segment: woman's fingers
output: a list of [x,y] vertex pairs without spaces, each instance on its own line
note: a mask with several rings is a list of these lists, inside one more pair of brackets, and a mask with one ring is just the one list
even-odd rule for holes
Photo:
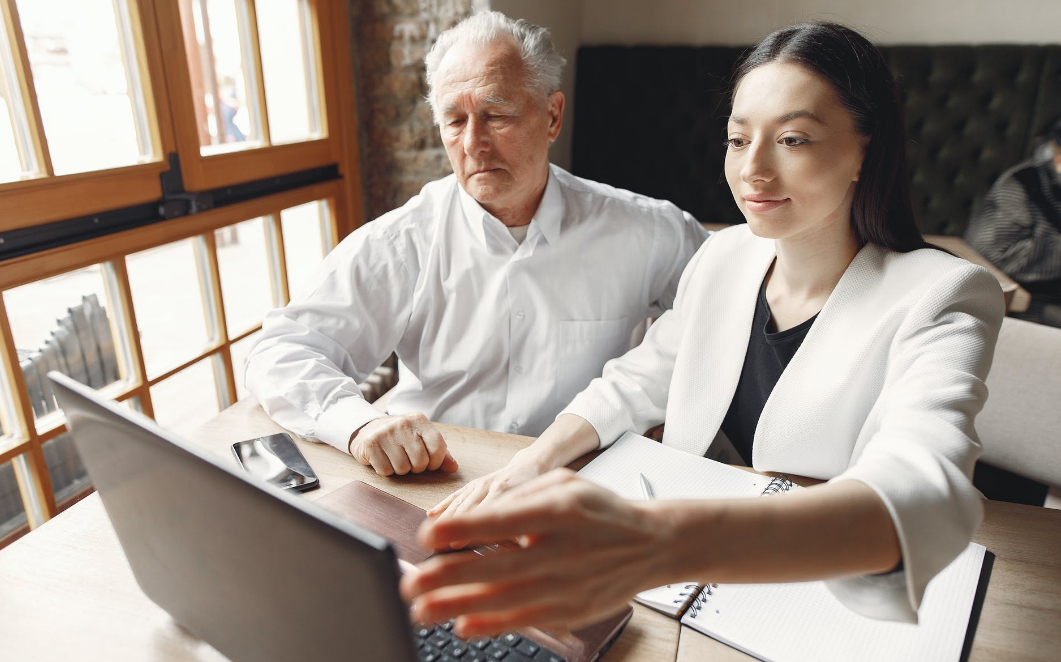
[[497,512],[496,506],[489,509],[477,509],[465,514],[439,517],[425,522],[421,527],[418,536],[421,545],[428,549],[443,549],[457,542],[465,541],[478,542],[494,542],[513,539],[541,528],[543,522],[548,522],[549,516],[538,509],[523,511],[513,516]]
[[434,517],[445,511],[452,502],[460,497],[468,487],[465,486],[451,493],[441,501],[426,511],[427,515],[430,517]]
[[[414,601],[411,616],[414,621],[426,623],[445,621],[452,616],[463,614],[480,614],[503,611],[517,605],[522,609],[528,609],[545,607],[562,600],[557,596],[562,595],[562,587],[550,581],[546,587],[532,585],[541,583],[540,582],[511,582],[454,586],[427,594]],[[542,592],[540,588],[546,588],[548,592]]]
[[[565,500],[552,493],[556,485],[572,481],[564,474],[554,476],[550,473],[490,498],[490,507],[458,510],[461,504],[450,503],[447,509],[452,512],[426,522],[421,526],[419,537],[421,544],[430,549],[441,549],[459,541],[488,542],[515,539],[523,535],[558,529],[575,522],[578,516],[571,503],[572,496]],[[473,505],[480,505],[486,493],[476,499]]]
[[402,583],[403,595],[408,599],[445,586],[465,584],[475,584],[502,576],[507,581],[519,582],[527,579],[536,581],[565,575],[564,568],[555,569],[557,562],[554,550],[539,547],[523,549],[513,552],[492,553],[483,555],[473,552],[440,555],[430,559],[419,566],[420,572]]

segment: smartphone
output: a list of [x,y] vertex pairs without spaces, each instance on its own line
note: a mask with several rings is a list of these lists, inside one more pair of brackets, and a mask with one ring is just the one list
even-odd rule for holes
[[231,446],[239,464],[250,473],[279,487],[301,492],[319,488],[319,479],[291,437],[284,432],[237,442]]

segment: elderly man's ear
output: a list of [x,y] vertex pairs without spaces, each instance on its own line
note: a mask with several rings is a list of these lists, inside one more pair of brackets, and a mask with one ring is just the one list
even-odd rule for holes
[[547,109],[550,117],[549,134],[549,139],[550,143],[556,140],[560,132],[562,124],[565,101],[565,97],[561,91],[555,91],[548,96],[547,103]]

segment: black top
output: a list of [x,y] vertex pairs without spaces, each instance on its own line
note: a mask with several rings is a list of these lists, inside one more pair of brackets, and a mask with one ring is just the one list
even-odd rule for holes
[[772,332],[776,328],[766,297],[764,280],[760,288],[751,328],[751,335],[737,388],[728,411],[722,424],[722,430],[730,440],[747,465],[751,466],[754,434],[761,414],[766,402],[782,373],[793,357],[816,319],[817,315],[796,326],[781,332]]

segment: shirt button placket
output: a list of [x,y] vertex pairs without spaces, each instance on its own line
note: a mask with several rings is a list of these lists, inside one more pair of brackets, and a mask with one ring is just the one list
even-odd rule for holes
[[527,367],[520,361],[528,333],[527,317],[524,307],[522,279],[526,277],[523,267],[526,261],[522,260],[510,263],[508,272],[509,304],[511,313],[509,354],[510,368],[506,411],[509,418],[509,432],[518,432],[523,422],[524,412],[520,404],[525,400],[524,386]]

